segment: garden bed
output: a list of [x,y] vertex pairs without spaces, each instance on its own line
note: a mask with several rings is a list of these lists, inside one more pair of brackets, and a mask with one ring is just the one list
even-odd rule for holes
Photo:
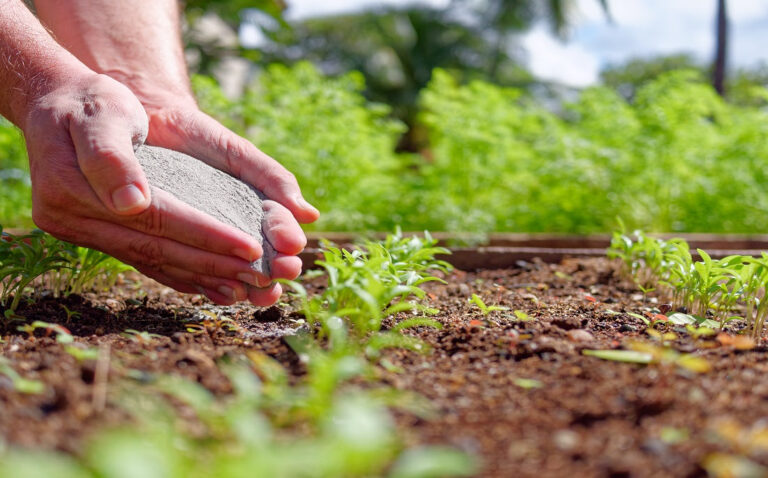
[[[398,349],[385,351],[376,372],[378,382],[423,395],[434,407],[428,417],[397,411],[397,423],[408,444],[447,444],[479,457],[482,469],[478,476],[704,476],[721,466],[733,471],[738,465],[761,475],[760,465],[768,467],[768,393],[766,349],[762,342],[746,346],[723,335],[695,338],[681,330],[661,344],[646,334],[647,325],[629,313],[652,316],[664,310],[663,305],[645,298],[619,276],[617,263],[598,257],[565,258],[556,264],[517,256],[512,267],[465,272],[457,269],[444,277],[448,284],[425,284],[428,305],[440,310],[434,318],[445,326],[440,330],[422,327],[409,330],[433,347],[431,355]],[[199,383],[220,397],[232,392],[232,386],[215,361],[231,353],[260,351],[280,361],[295,379],[305,373],[304,366],[283,338],[303,325],[289,304],[264,310],[248,306],[217,307],[196,296],[184,296],[144,278],[129,276],[110,292],[57,299],[49,296],[16,311],[30,323],[36,319],[65,325],[79,343],[99,348],[102,357],[79,361],[39,329],[33,338],[7,322],[2,329],[2,354],[22,377],[43,381],[45,394],[20,394],[0,375],[0,432],[9,445],[80,452],[84,443],[95,431],[132,420],[117,403],[114,382],[127,374],[140,382],[142,373],[179,374]],[[625,349],[636,339],[666,353],[649,366],[586,357],[583,351]],[[236,321],[238,329],[210,325],[190,333],[189,325],[205,319],[202,309]],[[468,299],[475,293],[486,303],[508,308],[486,314]],[[703,359],[708,366],[687,367],[679,357]],[[311,293],[320,289],[322,280],[312,279],[305,284]],[[676,326],[664,322],[656,327],[662,332],[675,332]],[[126,333],[127,328],[148,334]]]

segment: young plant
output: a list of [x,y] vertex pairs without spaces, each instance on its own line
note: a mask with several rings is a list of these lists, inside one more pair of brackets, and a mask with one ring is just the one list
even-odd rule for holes
[[[469,302],[477,306],[480,310],[483,316],[489,316],[492,312],[499,311],[503,311],[510,310],[506,307],[502,306],[486,305],[484,301],[476,294],[474,292],[469,300]],[[528,316],[521,311],[515,311],[515,315],[519,318],[517,319],[526,320]],[[521,314],[526,316],[525,318],[521,318]]]
[[140,331],[133,329],[127,329],[119,335],[129,339],[134,342],[141,344],[145,344],[150,343],[153,339],[162,337],[161,335],[150,333],[146,331]]
[[6,307],[6,312],[15,313],[26,288],[39,278],[47,274],[68,268],[69,264],[65,256],[63,244],[40,230],[36,230],[25,236],[13,236],[2,231],[0,226],[0,305]]
[[11,382],[13,387],[17,392],[25,394],[41,394],[45,390],[45,386],[41,381],[26,379],[20,376],[13,368],[6,357],[0,356],[0,374],[5,375]]

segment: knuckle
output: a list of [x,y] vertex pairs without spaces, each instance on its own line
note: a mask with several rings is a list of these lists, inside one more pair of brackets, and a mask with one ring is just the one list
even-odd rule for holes
[[165,236],[167,226],[166,215],[163,209],[158,205],[153,196],[151,206],[137,216],[137,220],[140,222],[139,226],[143,232],[158,236]]
[[142,239],[129,242],[129,251],[137,258],[136,262],[141,264],[150,269],[161,271],[164,265],[164,256],[161,241],[155,238],[150,238],[146,239]]
[[245,141],[226,130],[220,135],[219,143],[225,155],[225,166],[230,173],[236,177],[241,177],[243,161],[245,153],[242,141]]
[[215,260],[207,260],[202,261],[200,270],[201,270],[203,274],[210,276],[218,276],[219,269],[218,265]]
[[281,185],[285,188],[293,189],[294,188],[298,188],[298,181],[295,175],[289,171],[285,170],[281,173],[280,178]]

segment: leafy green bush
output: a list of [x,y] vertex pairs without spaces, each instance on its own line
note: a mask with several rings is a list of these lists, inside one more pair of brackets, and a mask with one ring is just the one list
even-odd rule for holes
[[766,183],[764,163],[768,157],[768,115],[760,109],[728,105],[692,72],[680,71],[666,74],[642,87],[631,105],[614,92],[601,87],[589,88],[560,115],[549,112],[516,91],[478,82],[460,87],[447,74],[437,71],[430,86],[423,92],[424,121],[432,137],[434,162],[423,166],[425,188],[419,202],[428,206],[431,229],[483,228],[499,230],[577,232],[607,231],[616,214],[628,219],[629,224],[659,231],[753,232],[766,230],[759,222],[765,215],[768,198],[761,185]]
[[258,147],[278,160],[296,175],[306,197],[324,213],[316,229],[340,230],[392,229],[400,218],[391,214],[393,202],[397,202],[399,189],[397,178],[402,160],[393,152],[397,139],[404,128],[402,124],[387,117],[389,109],[383,105],[367,104],[361,93],[364,86],[361,75],[354,73],[337,78],[326,78],[308,63],[301,63],[293,67],[272,66],[239,103],[228,102],[208,79],[196,78],[195,86],[204,108],[253,141]]

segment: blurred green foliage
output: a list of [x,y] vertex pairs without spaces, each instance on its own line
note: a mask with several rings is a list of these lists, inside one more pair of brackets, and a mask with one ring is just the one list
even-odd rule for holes
[[32,227],[31,214],[31,186],[26,151],[22,134],[15,126],[0,117],[0,224],[11,225],[18,227]]
[[[586,233],[611,231],[617,215],[625,219],[628,227],[656,231],[764,233],[768,198],[764,190],[768,152],[768,114],[760,107],[723,101],[696,71],[666,72],[638,87],[631,103],[609,87],[588,88],[556,114],[522,90],[476,81],[463,84],[447,71],[436,70],[428,87],[421,92],[419,122],[426,133],[429,147],[420,154],[395,153],[395,146],[405,126],[389,116],[389,107],[367,102],[362,95],[364,81],[358,72],[329,78],[306,62],[291,67],[275,66],[268,69],[239,101],[228,100],[209,77],[195,77],[194,85],[202,107],[273,156],[296,175],[307,198],[323,211],[322,219],[313,228],[323,230],[388,230],[398,223],[407,230],[559,232]],[[29,224],[29,191],[21,135],[7,124],[0,127],[0,176],[20,175],[21,179],[3,179],[3,222],[9,226]],[[750,94],[764,98],[767,90],[754,83]]]
[[[417,151],[427,142],[416,122],[419,92],[427,85],[435,68],[447,69],[464,80],[481,79],[504,85],[529,86],[536,81],[524,66],[524,55],[519,36],[538,21],[545,21],[557,35],[564,37],[576,11],[575,0],[551,0],[544,2],[533,0],[453,0],[441,6],[414,5],[372,9],[358,13],[307,19],[275,32],[264,45],[259,46],[260,64],[275,63],[292,64],[302,61],[311,61],[327,74],[336,75],[352,71],[360,71],[366,79],[365,95],[370,100],[392,105],[394,116],[409,126],[399,145],[400,150]],[[607,1],[598,1],[607,14]]]
[[397,138],[404,129],[402,124],[387,117],[389,110],[385,105],[368,105],[360,93],[363,85],[361,74],[353,73],[337,78],[325,78],[311,64],[303,63],[291,68],[275,65],[263,75],[255,88],[247,92],[241,102],[234,103],[224,97],[209,78],[195,77],[194,85],[203,107],[214,114],[228,120],[228,125],[248,137],[264,151],[276,158],[297,176],[305,195],[325,213],[316,227],[328,230],[393,228],[399,218],[392,214],[392,205],[397,202],[400,188],[397,178],[402,165],[402,157],[393,154]]
[[[429,205],[443,213],[429,214],[431,230],[456,230],[460,224],[495,230],[572,232],[579,233],[607,231],[618,214],[632,226],[642,226],[658,231],[764,232],[762,220],[768,210],[764,189],[766,160],[768,156],[768,117],[763,110],[726,104],[695,72],[682,71],[664,74],[640,88],[633,103],[628,103],[609,88],[598,87],[586,89],[561,118],[542,109],[516,91],[481,83],[460,86],[439,71],[423,96],[424,120],[429,126],[433,147],[434,162],[424,168],[427,187],[419,191]],[[433,189],[439,178],[445,178],[445,188],[438,199]]]

